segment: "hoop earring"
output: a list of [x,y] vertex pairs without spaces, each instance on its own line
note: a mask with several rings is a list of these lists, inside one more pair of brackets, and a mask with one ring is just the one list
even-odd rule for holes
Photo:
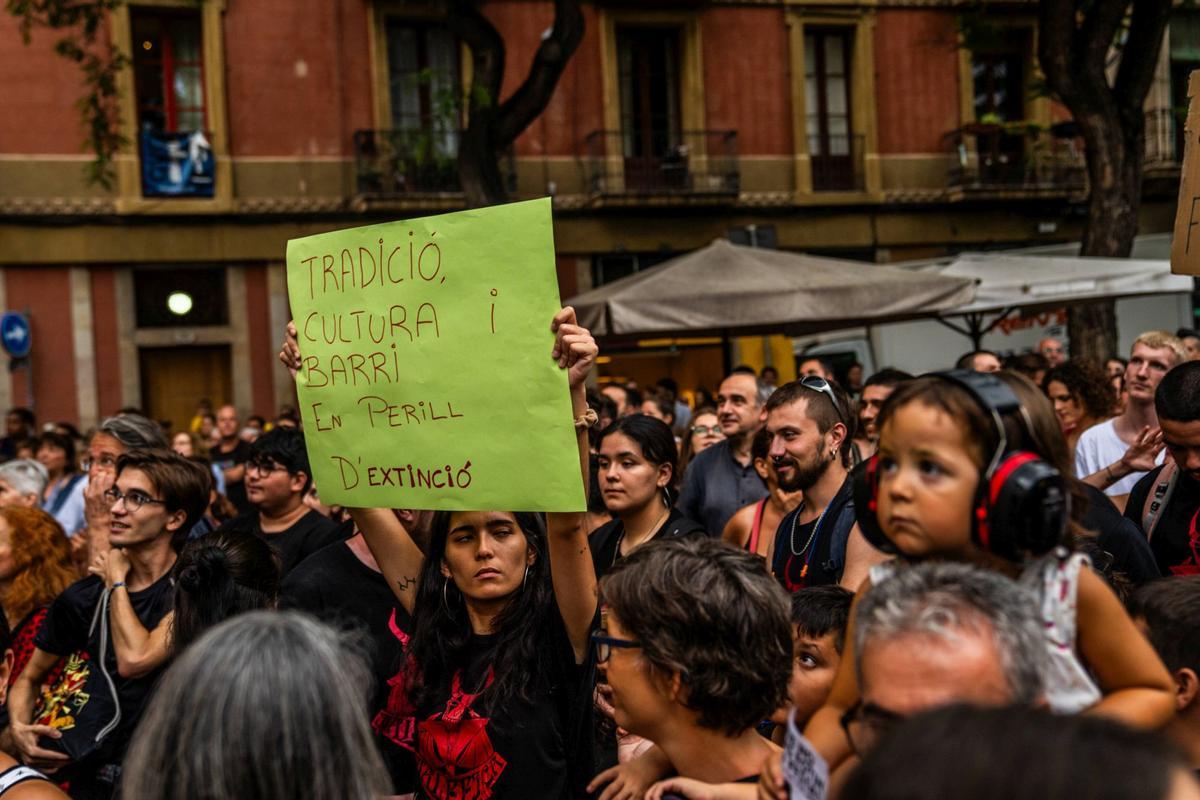
[[528,563],[525,569],[523,578],[522,583],[522,591],[524,591],[526,586],[529,570],[529,566]]

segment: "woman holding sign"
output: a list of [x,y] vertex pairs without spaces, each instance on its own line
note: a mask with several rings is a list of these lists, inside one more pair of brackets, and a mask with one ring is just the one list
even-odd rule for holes
[[[590,719],[592,671],[588,648],[597,610],[596,586],[583,512],[539,514],[507,511],[457,511],[436,513],[426,558],[390,509],[356,509],[351,512],[395,594],[413,616],[412,636],[402,636],[409,659],[392,681],[388,706],[375,720],[376,730],[415,753],[421,796],[438,800],[577,797],[590,775]],[[553,317],[555,340],[551,356],[568,372],[581,474],[586,474],[588,417],[584,383],[598,351],[591,334],[576,324],[574,309],[566,308]],[[291,368],[299,367],[299,353],[291,339],[279,357]]]

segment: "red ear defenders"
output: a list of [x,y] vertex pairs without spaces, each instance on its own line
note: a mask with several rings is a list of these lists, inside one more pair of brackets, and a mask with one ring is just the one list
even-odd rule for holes
[[[972,512],[972,539],[980,548],[1012,561],[1019,561],[1027,554],[1039,555],[1049,551],[1064,541],[1069,513],[1069,503],[1066,482],[1056,469],[1032,452],[1010,451],[1001,416],[1020,409],[1019,401],[1009,386],[992,374],[956,370],[933,375],[963,388],[991,415],[999,435],[997,449],[981,474]],[[878,455],[856,466],[852,476],[854,501],[857,519],[864,536],[876,549],[893,554],[900,552],[885,534],[878,519],[879,473]]]

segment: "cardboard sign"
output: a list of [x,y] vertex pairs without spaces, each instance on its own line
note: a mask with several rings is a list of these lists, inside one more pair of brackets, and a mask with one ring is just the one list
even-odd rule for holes
[[554,337],[549,324],[560,307],[554,257],[550,200],[545,199],[328,233],[290,241],[287,250],[289,296],[303,360],[297,384],[311,467],[323,501],[350,506],[454,510],[583,511],[586,506],[566,374],[551,357]]
[[1200,92],[1200,69],[1191,73],[1188,86],[1189,105],[1185,128],[1183,161],[1181,171],[1181,179],[1171,252],[1171,271],[1177,274],[1200,275],[1200,106],[1196,100]]
[[784,777],[789,789],[790,800],[826,800],[829,784],[829,769],[823,757],[813,749],[796,724],[793,713],[789,713],[782,764]]

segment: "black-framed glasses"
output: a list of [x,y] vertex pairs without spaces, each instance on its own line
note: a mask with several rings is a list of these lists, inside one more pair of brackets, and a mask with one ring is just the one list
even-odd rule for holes
[[268,458],[257,458],[246,462],[245,466],[247,473],[252,470],[265,477],[268,477],[276,471],[287,471],[287,467],[279,464]]
[[123,493],[114,485],[104,492],[104,497],[113,505],[120,501],[124,500],[126,509],[131,513],[137,513],[144,505],[151,504],[165,505],[165,501],[150,496],[138,490],[132,490],[127,493]]
[[822,393],[829,399],[838,418],[844,425],[847,424],[836,396],[830,383],[825,379],[819,376],[811,375],[800,379],[800,384],[806,388],[812,390]]
[[596,652],[597,663],[606,663],[611,656],[612,648],[627,649],[634,649],[642,647],[640,642],[612,637],[606,635],[599,631],[594,631],[590,637]]
[[883,736],[906,719],[904,715],[894,712],[871,703],[864,703],[860,700],[843,714],[840,720],[840,724],[855,754],[862,756]]
[[724,434],[719,424],[715,424],[711,426],[705,426],[699,425],[691,427],[690,432],[693,435],[713,435]]

